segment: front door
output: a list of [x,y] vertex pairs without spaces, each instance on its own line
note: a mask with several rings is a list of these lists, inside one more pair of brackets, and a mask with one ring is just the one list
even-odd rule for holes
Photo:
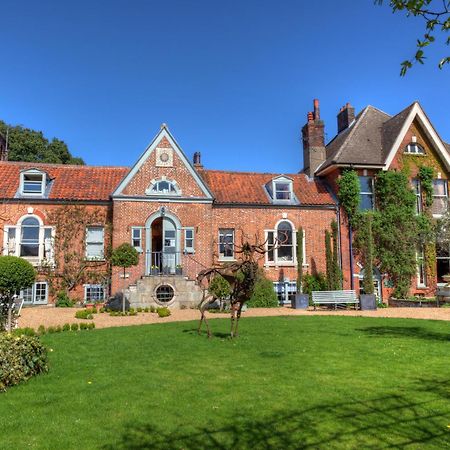
[[177,236],[176,235],[177,231],[174,222],[170,219],[164,216],[163,223],[163,231],[162,254],[162,269],[163,273],[168,274],[174,274],[176,267],[176,261],[177,251],[176,240]]

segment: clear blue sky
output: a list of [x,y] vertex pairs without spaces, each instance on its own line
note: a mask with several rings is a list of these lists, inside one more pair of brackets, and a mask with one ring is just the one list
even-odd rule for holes
[[422,32],[420,19],[406,19],[403,14],[392,14],[389,8],[375,6],[373,0],[271,1],[260,0],[220,1],[215,0],[43,1],[1,0],[0,51],[2,63],[0,73],[0,119],[43,131],[48,138],[55,136],[67,142],[73,154],[94,165],[132,165],[158,130],[161,123],[165,121],[188,156],[200,149],[206,168],[284,172],[297,172],[302,166],[300,130],[315,97],[319,98],[328,140],[336,133],[336,112],[348,100],[359,110],[369,103],[393,115],[415,100],[419,100],[442,137],[450,142],[450,67],[442,71],[437,70],[437,51],[431,51],[427,65],[415,67],[405,78],[399,78],[399,63],[414,53],[415,40]]

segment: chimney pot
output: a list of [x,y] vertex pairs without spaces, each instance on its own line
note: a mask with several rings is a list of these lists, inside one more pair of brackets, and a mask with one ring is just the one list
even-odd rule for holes
[[314,103],[313,101],[314,107],[314,120],[320,120],[320,114],[319,101],[318,99],[314,99]]
[[199,168],[203,167],[201,163],[201,152],[198,151],[194,153],[193,160],[194,166]]

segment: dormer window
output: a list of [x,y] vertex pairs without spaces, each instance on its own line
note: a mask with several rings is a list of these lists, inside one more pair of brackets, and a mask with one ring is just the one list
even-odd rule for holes
[[411,143],[406,146],[405,151],[406,154],[420,155],[424,155],[425,154],[425,150],[424,149],[421,145],[417,143],[417,140],[416,136],[412,136],[412,140]]
[[37,170],[29,170],[31,171],[22,172],[21,175],[20,193],[23,195],[32,196],[40,196],[44,195],[46,184],[46,174]]
[[295,197],[293,193],[293,184],[291,179],[286,177],[279,177],[274,179],[266,185],[267,190],[272,199],[273,203],[289,204],[296,202]]
[[156,195],[171,196],[177,196],[181,195],[181,191],[175,181],[170,180],[164,179],[158,180],[153,180],[150,186],[146,191],[146,195],[151,195],[158,196]]

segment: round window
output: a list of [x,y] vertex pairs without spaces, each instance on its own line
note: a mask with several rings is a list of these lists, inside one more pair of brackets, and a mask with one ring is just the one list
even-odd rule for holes
[[159,303],[163,303],[164,304],[168,303],[173,299],[174,295],[174,289],[169,285],[161,285],[157,287],[156,292],[156,298]]

